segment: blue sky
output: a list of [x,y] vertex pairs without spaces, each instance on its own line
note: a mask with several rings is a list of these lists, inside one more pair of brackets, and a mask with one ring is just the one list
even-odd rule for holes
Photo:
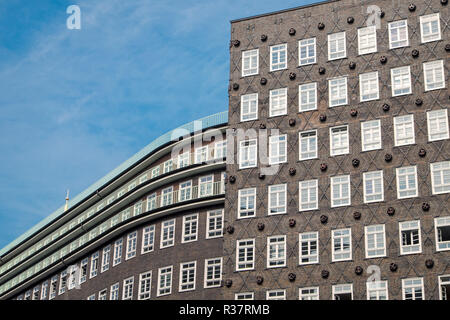
[[[311,3],[317,1],[305,0],[276,2],[268,0],[68,0],[1,0],[0,6],[0,248],[6,245],[63,204],[66,190],[70,188],[71,198],[82,191],[160,135],[184,123],[227,109],[227,96],[229,61],[230,20]],[[66,8],[74,3],[81,8],[81,30],[66,29]]]

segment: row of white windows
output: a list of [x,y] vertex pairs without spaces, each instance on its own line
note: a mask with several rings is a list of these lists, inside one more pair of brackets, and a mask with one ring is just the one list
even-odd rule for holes
[[[441,109],[427,112],[428,142],[449,139],[449,126],[448,122],[447,109]],[[408,115],[398,116],[393,118],[394,139],[394,146],[401,146],[415,144],[415,126],[413,113]],[[382,132],[381,119],[367,121],[361,122],[361,152],[382,149]],[[349,138],[350,134],[348,125],[342,125],[329,128],[330,156],[336,156],[350,153],[350,147]],[[299,161],[318,158],[318,135],[317,130],[299,131]],[[269,136],[269,165],[277,164],[287,162],[287,134]],[[258,143],[257,139],[244,140],[239,142],[239,169],[251,168],[257,166],[257,155]]]
[[[443,59],[424,63],[423,68],[425,91],[441,89],[446,87]],[[391,88],[393,97],[412,94],[412,86],[410,65],[391,69]],[[348,91],[348,78],[347,76],[328,79],[328,99],[330,108],[349,104]],[[379,78],[379,73],[376,71],[361,74],[359,76],[360,101],[363,102],[380,99]],[[318,86],[317,81],[299,85],[298,90],[298,112],[304,112],[318,109]],[[288,88],[278,88],[269,91],[269,118],[288,114]],[[245,94],[241,96],[241,122],[256,120],[258,119],[258,93]]]
[[[222,278],[222,256],[217,258],[205,259],[204,270],[204,278],[203,287],[206,289],[220,287]],[[196,289],[196,277],[197,261],[180,263],[179,280],[179,292],[191,291]],[[27,291],[24,296],[19,296],[18,300],[24,299],[27,300],[40,300],[53,299],[56,295],[58,277],[53,277],[50,281],[50,288],[48,282],[43,283],[41,287],[36,287],[31,291]],[[158,274],[157,297],[172,294],[173,266],[167,266],[158,269]],[[152,278],[152,270],[139,274],[138,300],[146,300],[151,298]],[[129,300],[133,299],[134,285],[134,276],[123,280],[121,300]],[[120,284],[118,282],[110,286],[109,300],[120,300]],[[71,279],[67,277],[67,272],[61,276],[59,287],[59,295],[65,292],[67,283],[69,283],[69,290],[75,286],[70,286]],[[106,288],[98,292],[98,300],[108,300],[108,294]],[[89,300],[95,300],[95,293],[87,298]]]
[[[425,295],[423,279],[421,276],[416,278],[410,278],[402,279],[402,300],[425,300]],[[366,294],[367,300],[389,300],[388,289],[388,280],[376,280],[366,282]],[[353,300],[353,283],[347,284],[338,284],[332,286],[332,300]],[[450,300],[450,275],[443,275],[438,277],[439,291],[439,300]],[[299,288],[299,300],[319,300],[319,287],[307,287]],[[286,290],[284,289],[266,290],[266,300],[286,300]],[[235,300],[254,300],[254,292],[244,292],[242,293],[235,293]]]
[[[417,254],[422,253],[422,246],[420,220],[399,222],[399,233],[400,255]],[[387,257],[387,247],[385,229],[384,223],[377,225],[373,225],[365,226],[365,258],[372,258]],[[332,262],[347,261],[352,260],[352,235],[351,228],[331,230],[331,252]],[[302,265],[319,264],[319,232],[307,232],[299,234],[299,255],[298,264]],[[286,267],[287,261],[286,234],[267,237],[267,242],[266,267],[271,268]],[[255,250],[255,239],[236,240],[236,271],[245,271],[254,270],[256,253]],[[445,251],[450,250],[450,217],[441,217],[434,220],[435,224],[436,251]]]
[[[403,199],[417,197],[419,196],[419,190],[417,172],[417,166],[396,167],[397,199]],[[377,170],[363,173],[363,197],[364,203],[371,203],[384,201],[384,191],[383,170]],[[330,177],[330,183],[331,207],[351,206],[351,186],[350,175],[342,175]],[[450,193],[450,161],[444,161],[430,164],[432,188],[432,194],[436,195],[446,193]],[[319,210],[319,200],[318,179],[310,179],[312,180],[299,181],[299,211]],[[278,184],[267,186],[268,202],[267,211],[268,215],[287,214],[287,184]],[[255,187],[240,189],[238,192],[238,210],[237,215],[238,219],[251,218],[256,216],[257,206],[257,191]]]
[[[436,13],[420,17],[421,42],[424,43],[441,40],[440,14]],[[389,23],[388,27],[389,31],[389,48],[394,49],[409,46],[408,27],[408,20],[400,20]],[[370,26],[358,29],[358,51],[359,55],[369,54],[377,52],[377,31],[376,26]],[[339,32],[328,35],[328,60],[342,59],[347,57],[347,53],[346,32]],[[298,65],[301,66],[313,64],[317,62],[317,58],[316,37],[304,39],[298,41]],[[270,46],[270,72],[288,68],[288,58],[287,43]],[[242,52],[242,77],[259,74],[259,49],[253,49]]]

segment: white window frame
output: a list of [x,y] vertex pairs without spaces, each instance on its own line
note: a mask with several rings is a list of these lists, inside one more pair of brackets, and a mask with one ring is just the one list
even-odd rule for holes
[[[241,103],[240,114],[241,112],[240,121],[242,122],[256,120],[258,119],[258,93],[252,93],[250,94],[242,95],[241,98]],[[245,113],[244,110],[248,110]]]
[[[445,274],[447,275],[442,275],[438,277],[439,289],[439,300],[450,300],[450,298],[449,296],[445,296],[444,298],[442,287],[442,285],[450,285],[450,274]],[[444,279],[445,277],[445,281]]]
[[317,82],[310,82],[312,83],[301,84],[298,86],[299,94],[299,108],[298,112],[305,112],[315,110],[317,110],[318,99],[317,96]]
[[[328,36],[328,61],[346,58],[347,54],[346,45],[346,32],[340,32],[336,33],[330,34]],[[343,43],[340,42],[343,41]]]
[[[287,47],[287,43],[283,43],[285,44],[281,44],[270,46],[270,72],[286,69],[287,69],[288,57]],[[281,56],[284,51],[284,61],[281,61]],[[276,58],[276,61],[274,61],[274,58]]]
[[286,267],[286,236],[284,235],[275,236],[267,237],[267,268],[271,268]]
[[157,196],[156,192],[151,194],[147,197],[147,211],[153,210],[157,208]]
[[[319,209],[318,184],[318,179],[310,179],[312,180],[299,181],[299,212],[315,210]],[[306,201],[303,201],[304,197],[302,196],[305,195],[307,199]]]
[[[285,184],[279,184],[277,185],[272,185],[268,186],[268,215],[272,215],[285,214],[287,213],[287,185]],[[272,203],[272,199],[271,195],[272,193],[276,193],[276,204]],[[280,205],[280,202],[284,202],[284,210],[282,205]],[[281,195],[281,199],[279,194],[283,193],[284,193],[284,197]],[[276,212],[272,212],[272,208],[277,210]],[[275,191],[272,189],[281,189],[281,186],[283,190],[275,190]]]
[[103,248],[102,252],[102,256],[101,273],[102,273],[108,270],[109,270],[111,257],[111,245],[107,245],[107,246]]
[[[309,232],[299,233],[299,265],[303,265],[318,264],[320,259],[319,252],[319,234],[316,230],[315,232]],[[306,248],[307,253],[303,251],[303,244],[306,244]],[[306,259],[308,261],[301,261]]]
[[79,285],[80,284],[84,283],[87,279],[88,269],[87,270],[88,266],[89,259],[87,258],[83,258],[80,264]]
[[160,249],[166,248],[174,246],[175,240],[176,222],[176,218],[168,220],[162,222],[161,225],[161,234],[160,245]]
[[[426,15],[420,17],[420,21],[421,41],[423,43],[425,43],[442,40],[441,39],[440,14],[439,13],[435,13]],[[437,33],[430,32],[432,33],[428,34],[425,34],[425,30],[424,27],[428,25],[428,30],[432,31],[429,25],[430,25],[436,22],[437,22]]]
[[[255,217],[256,215],[256,188],[244,188],[246,189],[242,189],[238,190],[238,216],[237,214],[238,219],[242,219]],[[242,208],[245,203],[245,209]],[[249,213],[252,212],[252,214]],[[252,207],[251,209],[249,208]]]
[[186,201],[192,199],[192,187],[193,185],[192,180],[186,180],[188,181],[184,181],[179,184],[178,193],[178,200],[179,202]]
[[[407,301],[406,296],[406,290],[408,289],[412,289],[420,288],[421,292],[421,299],[419,300],[425,300],[425,294],[424,289],[423,278],[419,277],[415,277],[417,278],[412,278],[402,279],[402,299]],[[416,297],[417,293],[413,289],[412,295],[413,295],[413,299],[407,299],[410,300],[417,300]],[[412,283],[414,282],[421,282],[419,283]]]
[[427,112],[427,123],[428,137],[428,141],[435,141],[442,140],[450,138],[449,130],[448,115],[447,109],[440,109]]
[[[299,160],[302,161],[319,158],[318,157],[318,137],[317,130],[311,130],[307,131],[299,132]],[[304,144],[307,150],[306,151],[302,150]]]
[[139,283],[138,300],[149,300],[151,297],[151,292],[152,274],[152,270],[139,274]]
[[[365,226],[365,255],[367,259],[382,257],[386,256],[386,243],[385,224],[379,224],[377,225],[373,225]],[[371,242],[373,247],[369,247],[369,241]],[[381,234],[381,240],[379,237]],[[380,254],[379,251],[383,251]]]
[[[330,156],[335,156],[342,155],[350,153],[349,138],[349,127],[348,125],[345,125],[341,126],[331,127],[329,132],[330,136]],[[335,144],[334,140],[334,137],[338,137],[338,140]]]
[[198,178],[198,198],[203,197],[212,196],[214,193],[214,174],[212,174],[208,175],[202,176]]
[[[388,281],[384,280],[379,280],[377,281],[370,281],[366,282],[366,290],[367,300],[389,300],[388,291]],[[375,297],[375,299],[371,299],[371,293],[374,293]],[[384,299],[380,299],[382,295],[386,298]]]
[[424,86],[426,92],[434,90],[443,89],[446,87],[446,81],[444,65],[444,60],[437,60],[423,63]]
[[273,290],[267,290],[266,293],[266,300],[286,300],[286,290],[284,289],[275,289]]
[[353,300],[353,284],[351,283],[349,284],[337,284],[332,286],[332,300],[337,300],[335,296],[336,294],[340,294],[341,293],[346,294],[350,293],[351,295],[351,300]]
[[188,262],[180,263],[179,284],[179,292],[193,291],[196,287],[196,270],[197,262],[195,261],[192,261]]
[[271,136],[269,138],[269,165],[273,165],[282,163],[287,162],[287,135],[285,134],[281,134],[283,135]]
[[251,139],[247,140],[244,140],[239,142],[239,169],[243,169],[255,167],[257,166],[257,139]]
[[254,293],[252,292],[246,292],[242,293],[235,293],[235,300],[254,300]]
[[[392,95],[393,97],[407,95],[412,93],[411,75],[410,66],[404,66],[391,69],[391,81]],[[395,79],[400,78],[397,80]]]
[[242,52],[242,77],[257,75],[259,72],[259,49],[253,49],[251,50],[247,50]]
[[348,104],[348,81],[347,77],[337,77],[339,78],[328,79],[329,108],[346,105]]
[[287,113],[287,95],[288,89],[286,88],[281,88],[277,89],[274,89],[269,91],[269,115],[270,117],[274,117],[284,115],[288,114]]
[[362,151],[370,151],[380,149],[382,148],[381,127],[381,122],[380,118],[379,119],[361,122],[361,135]]
[[[384,187],[383,170],[378,170],[376,171],[372,171],[363,173],[364,199],[364,203],[380,202],[384,201]],[[382,180],[378,183],[381,187],[381,190],[376,190],[377,180]],[[369,185],[371,187],[371,191],[369,194]],[[371,197],[371,199],[368,198]]]
[[450,240],[447,241],[443,241],[439,240],[440,236],[440,234],[438,230],[438,227],[444,226],[446,227],[450,227],[450,217],[440,217],[434,219],[435,238],[436,244],[436,251],[446,251],[450,250]]
[[104,289],[99,291],[98,296],[98,300],[107,300],[107,290],[106,288]]
[[[339,229],[332,230],[332,261],[335,262],[352,260],[352,235],[351,228],[345,228]],[[349,239],[349,248],[343,248],[344,240],[348,237]],[[340,249],[336,250],[337,241],[339,241]]]
[[304,288],[299,288],[299,300],[320,300],[319,287],[302,287]]
[[217,209],[215,210],[211,210],[207,212],[207,216],[206,239],[210,239],[222,237],[223,235],[223,227],[224,213],[223,209]]
[[182,243],[187,243],[197,241],[198,237],[199,217],[198,213],[194,213],[196,214],[192,214],[183,216],[183,220],[182,239]]
[[132,300],[133,296],[134,284],[134,276],[128,278],[123,280],[122,301],[123,300]]
[[[393,118],[394,130],[394,138],[395,146],[401,146],[406,145],[415,144],[415,131],[414,114],[406,114],[408,115],[398,116]],[[412,134],[407,136],[406,133],[407,130],[411,130]]]
[[222,268],[223,258],[221,257],[217,257],[219,258],[205,259],[204,272],[204,288],[212,288],[219,287],[221,286],[222,276]]
[[158,280],[157,293],[157,297],[168,295],[172,293],[173,271],[173,267],[172,265],[170,266],[162,267],[158,269]]
[[173,203],[173,186],[171,186],[161,190],[160,201],[160,207],[162,207],[170,205]]
[[113,266],[113,267],[121,263],[122,259],[123,243],[123,238],[116,240],[114,246]]
[[195,149],[195,164],[199,164],[207,162],[209,160],[208,157],[209,152],[208,147],[208,145],[204,145],[206,146],[199,147]]
[[[255,239],[244,239],[236,241],[236,271],[244,271],[253,270],[255,266]],[[243,259],[239,260],[240,253],[242,253]]]
[[[415,197],[419,196],[418,187],[417,166],[408,166],[404,167],[396,168],[396,172],[397,194],[397,199],[403,199]],[[410,185],[411,179],[412,174],[414,181],[413,180],[414,188]],[[403,190],[399,189],[401,185],[405,185],[406,188]],[[401,192],[408,194],[402,196]],[[400,183],[404,180],[404,182]],[[413,194],[409,194],[413,192]]]
[[[444,180],[445,177],[449,177],[450,175],[450,161],[444,161],[440,162],[430,163],[430,167],[432,187],[432,194],[434,195],[448,193],[450,192],[450,179],[448,182]],[[438,177],[440,181],[439,185],[437,180],[436,182],[436,178],[437,174],[434,171],[438,171]],[[440,190],[438,191],[435,189],[439,188]]]
[[[315,64],[317,59],[316,40],[314,36],[313,38],[303,39],[298,41],[299,65],[299,66],[303,66],[313,64]],[[311,49],[310,51],[311,46],[313,49],[313,53],[311,56]],[[305,56],[303,58],[302,55],[304,52]],[[303,52],[302,49],[306,49]]]
[[143,228],[142,233],[142,237],[141,254],[149,253],[150,252],[154,251],[155,243],[155,225],[151,225]]
[[377,52],[377,40],[376,25],[375,25],[357,29],[359,30],[358,31],[358,51],[359,55],[361,55],[373,53]]
[[92,255],[90,261],[90,275],[89,277],[90,279],[96,277],[98,273],[99,259],[99,253],[98,251],[93,254]]
[[[343,175],[339,176],[335,176],[330,178],[331,182],[331,207],[335,207],[350,206],[351,204],[351,180],[350,175]],[[343,197],[343,188],[344,184],[346,184],[348,189],[348,197]],[[336,187],[336,184],[339,184],[339,197],[337,198],[334,197],[334,191]],[[339,201],[338,205],[337,203],[336,205],[335,201]],[[337,182],[336,181],[337,179],[342,180]],[[345,179],[346,181],[343,180]]]
[[[422,246],[421,229],[420,220],[413,220],[411,221],[407,221],[399,222],[399,237],[400,251],[400,255],[418,254],[422,253]],[[406,245],[403,242],[403,232],[413,231],[417,230],[417,239],[418,243],[414,244]]]
[[125,259],[126,261],[135,257],[136,256],[137,246],[137,231],[133,231],[127,235],[127,239],[126,254]]
[[[408,24],[406,19],[404,20],[400,20],[394,21],[388,24],[389,36],[389,49],[393,49],[410,46],[409,45]],[[400,37],[400,35],[399,31],[404,28],[405,30],[405,37]],[[396,32],[398,39],[393,40],[393,32]]]
[[217,141],[214,146],[214,159],[222,159],[227,157],[227,140],[222,140],[224,141]]
[[379,99],[379,78],[378,71],[374,71],[376,72],[372,72],[364,73],[359,75],[360,98],[361,103],[362,102],[370,101]]

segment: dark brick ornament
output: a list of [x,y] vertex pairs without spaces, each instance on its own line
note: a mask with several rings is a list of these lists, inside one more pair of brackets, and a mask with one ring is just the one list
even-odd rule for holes
[[398,265],[395,263],[391,263],[389,267],[391,272],[396,272],[398,269]]
[[422,106],[423,102],[424,101],[420,98],[418,98],[415,100],[415,104],[418,106]]
[[385,161],[388,162],[392,161],[393,157],[392,154],[388,154],[390,153],[386,154],[385,155]]
[[424,202],[423,204],[422,202],[422,210],[426,212],[430,210],[430,204],[428,202]]
[[240,45],[240,41],[238,40],[234,40],[232,44],[233,44],[234,47],[239,47]]
[[416,9],[416,5],[412,3],[408,6],[408,10],[411,12],[414,12]]
[[353,70],[356,68],[356,63],[352,61],[352,62],[349,63],[349,67],[352,71]]
[[361,216],[361,213],[358,211],[357,211],[353,213],[353,216],[355,220],[360,220]]
[[322,270],[321,272],[321,276],[323,279],[327,279],[329,276],[329,271],[327,270]]
[[227,226],[226,231],[228,232],[226,233],[233,234],[234,232],[234,227],[232,226]]
[[256,278],[256,282],[258,285],[262,285],[264,281],[264,278],[261,276],[257,276]]
[[288,120],[290,121],[288,122],[291,127],[295,126],[296,122],[296,120],[292,118]]
[[390,105],[386,103],[384,104],[383,104],[382,108],[384,112],[386,112],[390,110]]
[[348,25],[349,24],[353,24],[354,22],[354,18],[352,17],[348,17],[347,20]]
[[421,148],[418,153],[419,156],[423,158],[424,157],[425,157],[427,153],[425,149]]
[[387,210],[388,211],[386,211],[389,216],[393,216],[395,213],[395,208],[391,207],[388,207]]
[[262,42],[268,41],[267,40],[268,38],[266,34],[262,34],[260,38]]
[[225,279],[225,285],[228,289],[229,288],[232,286],[233,281],[231,279],[227,279],[226,281]]
[[328,117],[324,114],[322,114],[319,116],[319,119],[321,122],[325,122],[327,118]]
[[266,129],[266,125],[263,123],[262,122],[259,126],[259,128],[263,130]]
[[296,34],[296,30],[294,28],[290,28],[289,30],[289,34],[290,36],[294,36]]
[[358,113],[359,112],[355,109],[351,109],[350,111],[350,115],[353,117],[356,117]]
[[294,168],[289,168],[289,175],[294,176],[296,173],[296,169]]
[[259,231],[263,231],[265,227],[264,223],[261,223],[261,222],[257,224],[257,228]]
[[296,279],[296,274],[294,273],[289,273],[288,276],[288,278],[290,282],[294,282]]
[[291,228],[295,226],[296,224],[296,220],[292,218],[290,218],[288,224],[289,222],[289,227],[291,227]]
[[440,3],[443,5],[447,5],[448,4],[448,0],[440,0]]
[[328,221],[328,216],[324,215],[321,215],[320,217],[320,221],[322,224],[326,224]]
[[233,83],[233,87],[232,85],[233,90],[237,91],[239,88],[239,84],[237,83]]
[[321,22],[318,23],[318,28],[319,30],[323,30],[325,28],[325,24]]
[[259,173],[259,175],[258,176],[260,180],[264,180],[265,178],[265,174]]
[[324,67],[319,67],[319,71],[318,69],[319,73],[320,74],[322,75],[325,74],[326,70]]
[[234,182],[235,184],[236,178],[235,176],[234,176],[230,176],[229,178],[229,182],[233,184]]
[[433,268],[434,264],[434,261],[431,259],[427,259],[425,262],[425,266],[429,269]]
[[327,164],[326,163],[322,163],[321,165],[320,163],[320,170],[322,171],[326,171],[327,169]]
[[387,61],[388,60],[386,56],[381,56],[380,58],[380,62],[383,64],[385,64]]
[[263,77],[263,78],[260,79],[260,84],[262,85],[266,85],[267,83],[267,79]]
[[412,53],[412,57],[416,58],[419,57],[419,50],[415,49],[413,49],[411,55]]
[[357,275],[361,275],[363,272],[363,268],[360,266],[356,266],[355,269],[355,274]]
[[382,9],[379,13],[380,18],[384,18],[385,14],[385,13]]
[[358,167],[360,163],[360,160],[355,158],[355,159],[352,160],[352,163],[353,167]]
[[296,73],[292,72],[290,72],[289,75],[289,79],[291,80],[295,80],[296,78]]

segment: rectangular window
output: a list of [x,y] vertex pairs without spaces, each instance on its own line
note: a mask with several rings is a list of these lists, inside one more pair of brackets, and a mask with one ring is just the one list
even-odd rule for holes
[[370,26],[363,28],[358,29],[358,41],[359,55],[362,55],[377,52],[377,43],[376,26],[374,25],[375,26]]
[[367,293],[367,300],[388,300],[388,286],[387,281],[370,281],[366,283]]
[[171,219],[173,220],[164,221],[161,225],[161,240],[160,249],[164,248],[169,247],[174,245],[175,231],[175,219]]
[[198,224],[198,214],[193,214],[191,215],[183,216],[183,226],[182,243],[192,242],[197,240]]
[[202,197],[209,196],[213,195],[213,184],[214,176],[212,175],[208,175],[206,176],[200,177],[198,181],[198,187],[199,197]]
[[409,45],[408,36],[408,31],[407,20],[399,20],[401,21],[397,21],[389,23],[389,37],[390,49],[393,49],[407,46]]
[[269,192],[268,199],[268,215],[282,214],[286,213],[287,194],[286,193],[286,184],[282,184],[278,185],[268,186],[268,194]]
[[331,177],[331,207],[346,206],[351,204],[350,183],[350,175],[344,175],[342,176]]
[[[60,295],[66,292],[67,284],[67,271],[63,271],[62,273],[61,271],[60,277],[59,290],[58,295]],[[29,299],[24,299],[27,300]],[[31,294],[29,295],[31,296]],[[31,297],[29,298],[31,299]],[[98,253],[97,254],[98,256]]]
[[319,300],[319,287],[309,287],[307,288],[299,288],[299,300]]
[[449,139],[449,127],[448,120],[447,109],[436,110],[427,112],[428,136],[428,141],[435,141],[445,139]]
[[365,244],[366,258],[373,258],[386,256],[386,247],[385,226],[383,225],[373,225],[365,227]]
[[167,267],[159,268],[158,275],[158,285],[157,296],[162,296],[166,295],[171,294],[172,284],[172,273],[173,269],[172,265]]
[[269,300],[286,300],[286,291],[284,290],[269,290],[267,291],[266,292],[266,299]]
[[88,258],[86,258],[82,260],[80,264],[80,276],[79,283],[81,284],[85,282],[87,278],[87,272]]
[[272,165],[282,163],[287,161],[287,135],[281,135],[277,136],[273,136],[269,137],[269,164]]
[[208,211],[207,216],[207,223],[206,238],[209,239],[215,238],[224,236],[223,235],[223,209],[220,209],[216,210]]
[[392,96],[398,96],[410,94],[412,93],[411,81],[410,66],[405,66],[403,67],[395,68],[391,69],[391,80],[392,92]]
[[91,256],[90,276],[90,278],[97,276],[98,272],[98,271],[99,253],[97,252]]
[[148,211],[156,209],[157,205],[157,197],[155,192],[147,197],[147,211]]
[[49,300],[55,299],[54,298],[56,297],[57,287],[58,278],[59,277],[55,276],[51,278],[50,285]]
[[300,132],[299,135],[299,160],[305,160],[314,159],[318,157],[317,150],[317,130],[313,130],[311,131]]
[[220,287],[222,278],[222,257],[218,258],[208,259],[205,260],[205,271],[204,280],[205,278],[204,287],[207,288]]
[[130,278],[124,280],[123,283],[123,292],[122,299],[125,300],[132,300],[133,295],[134,277],[130,277]]
[[299,182],[299,211],[315,210],[318,209],[318,179],[302,181]]
[[186,181],[179,184],[179,202],[190,200],[192,197],[192,180],[188,180],[190,181]]
[[113,266],[120,264],[122,259],[122,255],[123,241],[124,240],[120,239],[116,241],[114,245],[114,251]]
[[417,172],[417,166],[410,166],[408,167],[402,167],[396,169],[397,186],[397,195],[398,199],[408,198],[413,197],[418,197]]
[[400,254],[404,255],[407,254],[414,254],[422,252],[421,245],[421,237],[420,224],[420,220],[411,221],[399,222],[400,248]]
[[137,238],[137,231],[135,231],[129,234],[128,233],[127,239],[126,256],[126,260],[130,259],[136,256]]
[[311,83],[299,85],[299,112],[303,112],[313,110],[317,110],[317,82],[312,82],[314,83]]
[[299,64],[300,66],[317,63],[316,62],[316,38],[310,38],[308,39],[300,40],[298,46],[299,44]]
[[257,141],[258,140],[254,139],[252,140],[242,141],[240,142],[239,157],[239,169],[243,169],[252,167],[256,167],[257,163]]
[[180,275],[179,292],[181,292],[195,290],[196,267],[196,261],[192,261],[194,262],[181,263],[180,266]]
[[259,52],[258,48],[253,50],[243,51],[242,54],[242,76],[244,77],[258,74],[259,58]]
[[142,201],[140,201],[134,205],[134,216],[136,216],[142,213]]
[[278,116],[287,114],[287,88],[280,88],[282,89],[278,89],[270,90],[270,104],[269,102],[270,117]]
[[351,232],[351,228],[345,229],[332,230],[332,262],[339,261],[352,260],[352,253]]
[[328,37],[328,59],[331,60],[339,59],[347,57],[346,56],[346,36],[345,32],[341,32],[339,33],[329,34]]
[[109,245],[103,249],[102,258],[102,262],[101,271],[102,273],[108,270],[110,265],[110,256],[111,246]]
[[155,236],[155,225],[150,225],[152,226],[145,227],[143,230],[142,242],[142,246],[141,253],[144,254],[150,252],[154,250]]
[[250,94],[242,95],[241,98],[241,122],[253,120],[256,120],[258,117],[258,93],[253,93],[255,94]]
[[333,300],[353,300],[353,285],[351,284],[342,284],[338,285],[333,285],[332,288],[332,292]]
[[178,155],[178,168],[182,168],[190,165],[190,154],[189,152],[185,152]]
[[256,188],[246,188],[248,189],[243,189],[239,190],[238,195],[238,219],[243,218],[254,217],[256,214]]
[[227,157],[227,140],[223,140],[225,141],[216,142],[215,144],[214,151],[214,158],[217,159],[222,159]]
[[395,146],[399,146],[413,144],[415,143],[414,119],[414,117],[411,113],[410,115],[398,116],[393,119],[394,124],[394,128]]
[[319,263],[319,237],[318,232],[308,232],[304,233],[299,233],[299,264],[302,265],[312,264]]
[[171,159],[168,160],[163,163],[163,173],[167,173],[173,170],[173,160]]
[[450,161],[442,161],[444,162],[431,163],[430,166],[432,185],[432,193],[437,194],[450,193]]
[[95,300],[95,294],[93,294],[89,296],[88,295],[87,300],[91,301]]
[[331,156],[335,156],[349,153],[349,141],[348,126],[346,126],[348,125],[330,128],[330,154]]
[[102,289],[104,290],[99,291],[98,296],[98,300],[107,300],[107,289]]
[[254,269],[255,249],[255,239],[246,239],[244,240],[237,240],[236,253],[236,271],[241,271],[250,270]]
[[376,171],[367,172],[363,174],[364,190],[364,203],[369,203],[381,201],[384,201],[383,173],[384,171],[380,170]]
[[271,268],[280,267],[286,266],[286,236],[273,236],[267,238],[267,268]]
[[328,81],[329,87],[329,107],[334,107],[348,104],[347,85],[347,77],[340,77],[342,78],[337,78],[331,79]]
[[423,278],[409,278],[407,279],[402,279],[402,294],[403,300],[425,300],[424,293]]
[[161,191],[161,207],[167,206],[173,203],[173,188],[171,185],[170,187],[166,188]]
[[151,178],[154,178],[160,175],[160,166],[157,166],[151,169]]
[[254,293],[252,292],[246,292],[244,293],[236,293],[235,296],[235,300],[254,300]]
[[374,100],[379,99],[379,89],[378,72],[376,71],[377,72],[372,72],[361,74],[359,75],[360,93],[360,100],[361,102]]
[[195,164],[198,164],[203,163],[208,161],[208,146],[204,146],[195,149]]
[[362,147],[362,151],[369,151],[379,149],[381,149],[382,145],[381,132],[381,120],[373,120],[369,121],[361,122],[361,129]]
[[435,223],[436,245],[436,249],[437,251],[441,251],[450,250],[450,217],[442,217],[440,218],[435,218]]
[[421,40],[423,44],[424,43],[441,40],[440,20],[440,16],[438,12],[433,14],[426,15],[420,17]]
[[119,283],[116,283],[112,285],[110,289],[110,300],[118,300],[119,298]]
[[270,48],[270,71],[275,71],[288,68],[287,67],[287,44],[282,44],[278,45],[272,46]]
[[450,275],[446,274],[448,275],[439,276],[439,299],[447,301],[450,300]]
[[434,61],[423,63],[423,71],[424,77],[425,91],[435,90],[445,88],[445,82],[444,67],[443,60]]
[[146,300],[150,299],[151,295],[151,287],[152,271],[148,271],[148,272],[140,274],[139,281],[139,287],[138,300]]

